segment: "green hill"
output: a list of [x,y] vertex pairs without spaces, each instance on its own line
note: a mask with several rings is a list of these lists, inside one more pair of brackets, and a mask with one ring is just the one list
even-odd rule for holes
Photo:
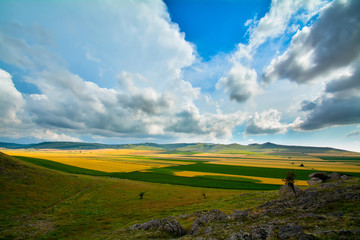
[[23,148],[27,149],[31,148],[36,149],[51,149],[74,150],[99,149],[111,148],[114,149],[132,149],[155,150],[169,151],[188,152],[199,152],[222,153],[239,153],[248,152],[263,153],[263,152],[276,154],[293,153],[301,154],[314,153],[341,152],[346,152],[348,151],[331,148],[323,147],[297,146],[278,145],[271,143],[243,145],[237,144],[228,144],[196,143],[187,143],[165,144],[148,143],[132,144],[103,144],[97,143],[75,142],[45,142],[34,144],[20,144],[0,142],[0,148],[15,149]]
[[[127,233],[120,230],[134,224],[148,221],[154,218],[161,218],[215,208],[230,213],[232,209],[244,207],[244,203],[251,206],[259,203],[260,193],[256,191],[247,191],[212,189],[143,182],[105,177],[99,177],[70,174],[48,169],[25,162],[0,152],[0,239],[136,239],[147,239],[147,233]],[[266,199],[273,199],[277,193],[271,191],[266,193]],[[246,194],[247,202],[240,201],[240,194]],[[144,199],[139,201],[139,192],[145,192]],[[181,222],[186,226],[188,219]],[[207,198],[202,197],[204,193]]]

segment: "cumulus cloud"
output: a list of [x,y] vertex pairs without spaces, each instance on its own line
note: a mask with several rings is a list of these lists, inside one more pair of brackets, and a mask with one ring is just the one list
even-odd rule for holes
[[22,95],[15,87],[10,74],[4,70],[0,69],[0,86],[1,84],[0,93],[0,126],[3,127],[7,125],[13,125],[20,124],[21,120],[19,116],[24,109],[25,105],[25,101]]
[[183,106],[182,111],[176,114],[174,118],[170,120],[170,124],[167,128],[168,131],[182,134],[180,133],[185,133],[193,135],[198,135],[202,140],[206,139],[207,141],[213,139],[226,139],[232,136],[232,132],[235,126],[241,123],[245,120],[245,114],[240,112],[229,114],[221,114],[223,113],[212,114],[208,113],[204,114],[200,114],[199,109],[195,105],[191,104],[187,104]]
[[321,8],[325,5],[324,1],[319,0],[311,1],[292,0],[286,1],[273,0],[271,4],[270,10],[264,17],[259,20],[254,19],[246,21],[245,25],[249,27],[248,31],[249,37],[249,44],[239,43],[236,50],[232,55],[231,59],[232,63],[232,67],[227,74],[218,81],[217,87],[223,86],[224,90],[229,93],[230,99],[239,102],[244,102],[259,93],[258,89],[260,88],[257,83],[257,74],[254,68],[250,67],[252,64],[253,57],[259,47],[267,41],[280,37],[287,31],[296,31],[299,27],[298,22],[305,23],[318,13]]
[[250,135],[254,135],[275,134],[282,134],[287,132],[287,129],[293,124],[284,124],[280,122],[281,118],[281,114],[278,110],[274,109],[270,109],[261,113],[260,114],[256,112],[254,116],[250,117],[247,123],[246,128],[245,134]]
[[41,130],[35,130],[33,133],[33,137],[44,140],[49,141],[67,141],[76,142],[80,142],[82,141],[78,138],[69,136],[63,133],[61,133],[59,134],[51,130],[47,129],[43,129]]
[[317,105],[316,103],[312,101],[304,100],[301,104],[301,111],[309,111],[314,109]]
[[342,99],[340,98],[324,98],[307,116],[306,120],[305,120],[298,125],[301,130],[314,130],[332,126],[346,125],[351,124],[355,124],[360,123],[360,97],[355,97]]
[[248,48],[252,51],[269,39],[275,38],[283,34],[287,30],[295,28],[289,25],[289,24],[293,16],[302,10],[302,14],[297,14],[298,21],[307,22],[311,17],[315,15],[324,4],[324,2],[319,0],[312,1],[292,0],[283,1],[279,0],[273,0],[269,12],[262,18],[258,21],[251,21],[251,25],[248,21],[246,25],[250,25],[249,33],[250,37]]
[[301,105],[301,110],[307,114],[304,120],[298,121],[297,129],[306,131],[320,129],[333,126],[337,126],[360,123],[360,85],[359,81],[360,73],[360,15],[358,14],[360,10],[360,1],[347,1],[334,1],[329,4],[321,11],[317,20],[312,26],[306,26],[295,34],[288,50],[278,57],[274,58],[263,74],[263,79],[266,84],[280,79],[287,79],[299,83],[306,83],[315,81],[323,82],[324,88],[315,101],[303,101]]
[[259,92],[259,87],[257,83],[257,74],[255,70],[246,67],[239,63],[235,63],[234,65],[226,76],[220,79],[216,86],[217,89],[223,88],[229,95],[230,99],[239,102],[244,102]]
[[300,83],[308,82],[335,71],[340,68],[348,66],[358,59],[360,54],[360,15],[358,14],[360,10],[360,1],[334,1],[321,11],[319,18],[311,27],[305,27],[294,36],[291,42],[291,46],[284,54],[273,60],[264,73],[263,78],[265,82],[271,82],[280,79],[288,79]]

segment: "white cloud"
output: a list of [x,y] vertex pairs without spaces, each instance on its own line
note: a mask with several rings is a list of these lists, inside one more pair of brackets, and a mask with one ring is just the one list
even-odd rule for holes
[[246,130],[245,134],[250,135],[254,135],[275,134],[282,134],[286,133],[288,128],[292,126],[292,124],[284,124],[280,122],[281,118],[281,114],[278,110],[274,109],[270,109],[261,113],[260,114],[256,112],[254,116],[250,117],[246,126]]
[[288,79],[300,83],[309,82],[353,63],[360,56],[360,15],[358,14],[360,10],[360,1],[334,1],[320,13],[319,19],[310,27],[305,27],[293,37],[290,48],[283,54],[277,58],[273,60],[266,70],[264,76],[264,81],[269,82],[281,79]]
[[[224,88],[229,94],[231,100],[235,100],[238,102],[244,102],[259,93],[259,87],[257,83],[257,74],[252,65],[254,65],[254,55],[259,47],[266,42],[284,35],[288,31],[295,31],[299,28],[298,24],[292,23],[292,21],[305,23],[318,12],[325,3],[319,0],[312,1],[292,0],[285,1],[277,0],[273,0],[269,11],[264,17],[257,21],[253,20],[248,21],[244,24],[249,27],[248,31],[249,35],[249,44],[239,43],[236,50],[231,56],[232,67],[226,75],[220,79],[217,86],[225,86]],[[247,76],[245,78],[240,75]]]
[[45,141],[65,141],[78,142],[82,141],[78,138],[69,136],[63,133],[59,134],[55,132],[48,129],[44,129],[40,130],[35,130],[33,133],[33,137]]
[[311,27],[305,27],[294,36],[291,42],[289,49],[283,54],[273,60],[266,70],[263,77],[265,82],[271,82],[280,79],[287,79],[298,83],[319,82],[324,82],[325,88],[314,101],[304,101],[301,107],[303,111],[307,111],[306,119],[299,122],[298,130],[314,130],[328,127],[360,123],[360,87],[359,80],[360,72],[359,68],[360,64],[360,16],[358,13],[360,10],[360,1],[334,1],[320,12],[318,20]]
[[[290,21],[296,13],[299,21],[306,23],[311,17],[315,15],[324,4],[324,1],[316,0],[315,1],[311,0],[273,0],[271,4],[270,11],[262,18],[258,21],[253,22],[254,27],[252,25],[249,31],[250,33],[250,38],[248,48],[251,50],[255,50],[259,46],[269,39],[277,38],[287,30],[292,28],[292,26],[289,26]],[[298,14],[299,10],[303,10],[302,15]]]
[[10,74],[4,70],[0,69],[0,87],[1,85],[0,92],[0,127],[3,128],[8,125],[13,126],[21,123],[21,118],[20,120],[19,115],[23,111],[25,106],[25,102],[22,95],[15,87]]
[[257,83],[257,74],[254,69],[250,69],[246,67],[239,63],[235,63],[227,75],[227,76],[220,79],[216,86],[217,89],[223,88],[229,95],[230,99],[239,102],[244,102],[253,96],[259,93],[259,86]]
[[191,104],[185,104],[182,109],[182,111],[176,114],[174,118],[170,119],[170,123],[167,128],[168,131],[177,133],[180,138],[183,138],[185,133],[206,141],[212,140],[227,139],[231,137],[235,126],[240,124],[246,119],[246,114],[240,112],[236,112],[231,114],[225,114],[219,113],[213,114],[209,113],[201,114],[199,110],[195,105]]

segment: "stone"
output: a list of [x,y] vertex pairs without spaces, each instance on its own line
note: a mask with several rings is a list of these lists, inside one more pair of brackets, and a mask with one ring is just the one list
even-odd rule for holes
[[307,181],[308,185],[309,185],[311,186],[320,184],[324,181],[322,179],[315,177],[311,178],[311,179]]
[[341,174],[340,174],[336,172],[329,174],[328,177],[333,180],[336,180],[341,178]]
[[197,234],[198,231],[206,225],[204,224],[227,220],[228,218],[225,213],[219,210],[215,209],[214,209],[207,212],[199,212],[195,213],[199,216],[194,220],[190,234],[191,233],[192,235]]
[[161,231],[164,231],[172,235],[178,236],[182,236],[186,234],[186,232],[183,228],[179,223],[178,221],[172,218],[167,218],[163,219],[157,219],[151,220],[145,223],[140,224],[136,224],[130,227],[130,230],[137,230],[141,229],[144,230],[148,230],[157,229]]
[[252,239],[249,233],[243,232],[245,231],[240,230],[239,232],[231,234],[229,239],[232,240],[248,240]]
[[344,180],[348,180],[352,178],[353,176],[348,175],[345,175],[341,176],[341,179]]
[[269,224],[267,225],[262,224],[260,225],[251,227],[251,231],[250,233],[251,239],[273,239],[275,235],[274,232],[275,228],[273,225]]
[[329,188],[333,188],[337,186],[335,183],[324,183],[320,185],[319,188],[323,188],[324,189]]
[[283,226],[280,226],[278,234],[278,238],[281,239],[286,239],[295,238],[297,239],[304,235],[304,234],[302,226],[298,225],[287,225]]
[[309,175],[310,180],[311,179],[314,178],[318,178],[322,180],[322,181],[326,181],[329,177],[328,176],[325,172],[316,172]]
[[304,192],[301,189],[296,186],[294,186],[296,194],[295,194],[293,190],[290,186],[286,185],[282,186],[281,186],[279,190],[279,197],[282,199],[287,199],[296,197],[302,194]]
[[232,219],[236,220],[240,220],[242,221],[248,217],[249,213],[250,210],[247,210],[243,211],[237,210],[236,212],[235,210],[231,216]]

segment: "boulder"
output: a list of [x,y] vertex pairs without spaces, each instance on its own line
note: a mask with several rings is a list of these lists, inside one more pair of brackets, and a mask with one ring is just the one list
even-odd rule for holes
[[252,239],[252,238],[250,234],[245,232],[241,230],[239,232],[231,234],[229,239],[232,240],[248,240]]
[[286,185],[282,186],[281,186],[279,190],[279,197],[282,199],[287,199],[296,197],[302,194],[304,192],[301,189],[296,186],[294,187],[295,189],[296,195],[293,190],[290,186]]
[[325,189],[329,188],[333,188],[337,186],[337,184],[332,182],[328,183],[325,183],[320,185],[319,188],[324,188]]
[[214,209],[207,212],[197,212],[198,217],[194,220],[190,234],[195,235],[199,232],[199,230],[205,226],[206,224],[215,222],[227,220],[228,219],[227,215],[223,212],[219,210],[215,209]]
[[298,239],[304,235],[306,234],[304,232],[302,226],[298,225],[286,225],[284,226],[280,226],[278,234],[278,238],[281,239],[288,239],[293,238]]
[[336,172],[335,172],[333,173],[332,173],[329,175],[328,176],[330,179],[335,180],[340,179],[341,178],[341,174],[340,174]]
[[248,217],[250,210],[240,211],[242,210],[237,210],[236,212],[235,210],[231,216],[232,219],[237,220],[243,221],[244,220]]
[[186,234],[186,232],[183,228],[179,223],[178,221],[172,218],[167,218],[163,219],[157,219],[151,220],[148,222],[140,224],[136,224],[130,227],[131,230],[137,230],[141,229],[144,230],[148,230],[157,229],[161,231],[164,231],[172,235],[178,236],[182,236]]
[[325,172],[316,172],[309,175],[310,180],[311,179],[314,178],[318,178],[322,180],[322,181],[326,181],[329,177],[328,176]]
[[348,180],[352,178],[353,176],[348,175],[345,175],[341,176],[341,179],[344,180]]
[[317,185],[323,182],[323,180],[319,178],[315,177],[314,177],[307,181],[308,183],[308,185],[312,186],[313,185]]

